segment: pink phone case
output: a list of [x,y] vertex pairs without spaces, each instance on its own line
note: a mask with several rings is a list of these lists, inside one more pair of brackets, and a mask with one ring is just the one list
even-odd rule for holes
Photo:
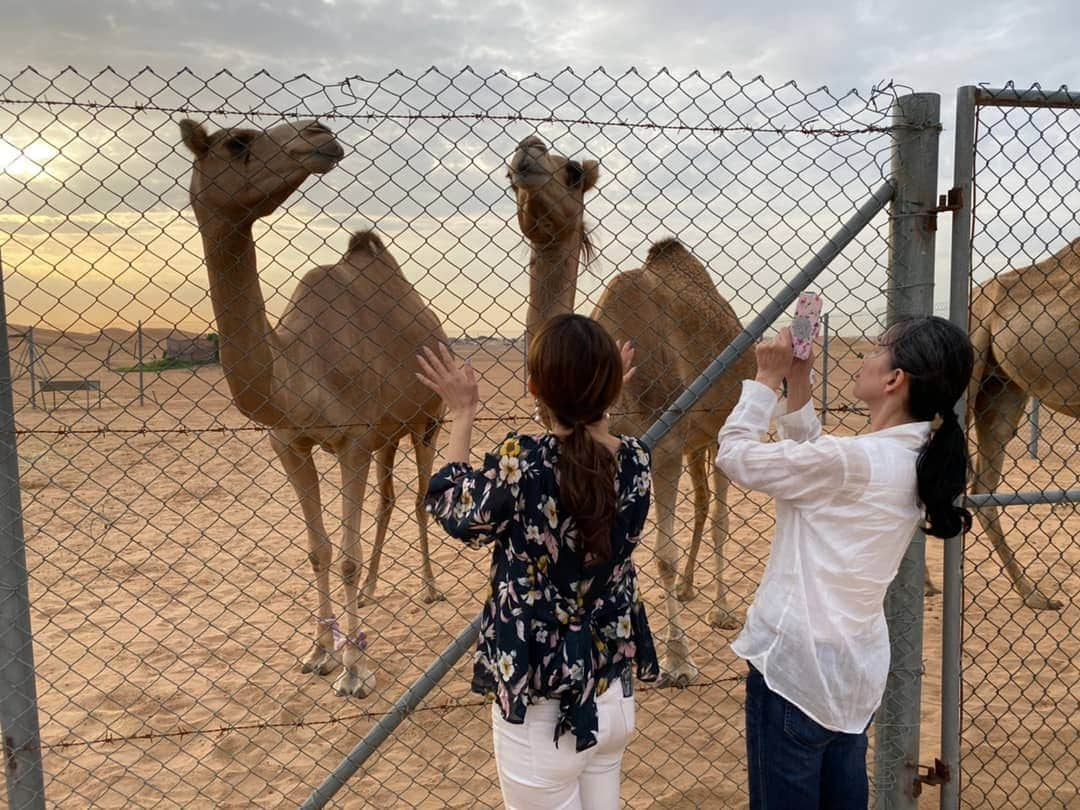
[[804,292],[799,296],[791,329],[793,341],[793,355],[799,359],[806,359],[810,356],[811,347],[819,332],[822,307],[822,299],[819,294],[811,292]]

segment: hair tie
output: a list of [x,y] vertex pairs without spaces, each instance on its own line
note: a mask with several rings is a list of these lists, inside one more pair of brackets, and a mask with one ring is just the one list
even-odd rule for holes
[[937,414],[937,417],[940,421],[941,425],[947,424],[958,425],[959,423],[958,417],[955,411],[951,408],[945,408]]

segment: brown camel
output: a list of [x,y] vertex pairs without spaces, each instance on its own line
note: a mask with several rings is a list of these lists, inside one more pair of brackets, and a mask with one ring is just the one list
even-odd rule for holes
[[[202,238],[220,344],[221,364],[235,405],[244,415],[269,428],[271,442],[299,499],[306,523],[310,560],[316,580],[318,603],[312,650],[302,661],[302,671],[325,675],[344,664],[333,688],[340,695],[364,696],[373,690],[376,679],[366,664],[366,641],[358,620],[359,597],[373,598],[381,551],[394,499],[392,471],[398,443],[408,433],[415,449],[419,474],[416,503],[425,601],[439,600],[428,554],[427,519],[421,500],[431,473],[443,403],[416,380],[408,361],[420,346],[447,340],[438,320],[403,275],[398,265],[374,233],[354,234],[345,255],[336,265],[315,267],[303,276],[276,328],[269,325],[257,271],[252,230],[255,220],[275,212],[311,173],[324,174],[336,165],[344,153],[332,132],[315,121],[285,123],[268,130],[230,129],[209,134],[200,123],[181,121],[182,140],[195,156],[189,193]],[[343,532],[341,556],[346,632],[342,638],[333,614],[330,591],[331,541],[323,524],[318,475],[312,453],[317,445],[337,456],[342,478]],[[380,499],[371,562],[361,596],[357,592],[362,567],[361,524],[368,472],[373,457]]]
[[[741,325],[729,304],[719,295],[704,266],[679,242],[671,238],[652,245],[644,267],[619,274],[609,285],[592,313],[617,339],[634,342],[638,373],[631,379],[612,415],[612,430],[641,436],[662,412],[741,331]],[[665,675],[672,683],[687,684],[698,676],[682,626],[680,602],[694,596],[693,574],[709,503],[708,477],[712,476],[711,532],[717,572],[715,602],[709,614],[712,625],[734,629],[739,623],[728,606],[723,572],[723,546],[728,533],[727,479],[713,465],[718,430],[738,399],[738,381],[757,374],[753,355],[744,354],[721,383],[714,385],[693,411],[652,450],[658,534],[657,555],[668,623]],[[573,309],[579,260],[589,246],[584,226],[584,193],[595,186],[600,171],[595,160],[575,161],[549,151],[543,141],[534,136],[522,140],[510,162],[508,175],[517,199],[519,225],[532,250],[529,267],[530,291],[527,327],[530,331],[547,317]],[[678,590],[675,581],[679,551],[674,539],[675,509],[683,457],[689,469],[694,488],[694,526],[689,555]]]
[[[1080,333],[1080,237],[1040,263],[1006,272],[978,286],[971,303],[971,336],[977,357],[969,399],[969,418],[974,421],[976,440],[973,492],[990,493],[1000,484],[1008,442],[1015,436],[1028,398],[1037,397],[1046,408],[1080,418],[1080,353],[1076,341]],[[1062,603],[1047,596],[1027,577],[1006,541],[999,520],[997,507],[986,507],[976,511],[977,519],[991,540],[1013,584],[1027,606],[1037,609],[1060,609]]]

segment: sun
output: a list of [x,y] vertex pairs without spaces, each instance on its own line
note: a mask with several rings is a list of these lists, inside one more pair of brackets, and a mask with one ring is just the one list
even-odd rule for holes
[[0,173],[23,179],[30,179],[44,172],[47,164],[58,155],[58,151],[48,143],[38,140],[31,143],[21,148],[0,140]]

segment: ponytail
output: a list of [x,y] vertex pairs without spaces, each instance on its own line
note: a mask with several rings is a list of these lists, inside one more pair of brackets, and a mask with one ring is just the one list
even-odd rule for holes
[[974,353],[967,335],[952,322],[936,316],[901,319],[886,331],[885,340],[891,355],[893,367],[905,371],[909,380],[907,409],[913,418],[920,421],[941,420],[921,450],[916,463],[918,496],[926,512],[925,533],[941,538],[950,538],[970,529],[972,520],[971,512],[955,503],[965,491],[970,465],[965,431],[953,408],[967,387],[974,366]]
[[558,465],[560,498],[573,516],[581,543],[581,549],[587,562],[592,563],[605,562],[611,559],[611,530],[617,511],[615,481],[618,470],[616,456],[593,438],[582,422],[574,423],[570,434],[561,439]]
[[933,431],[929,439],[920,452],[916,463],[918,496],[926,511],[926,520],[924,530],[927,534],[941,538],[950,538],[970,530],[972,523],[972,516],[969,510],[954,503],[964,493],[969,469],[969,461],[965,434],[953,410],[947,408],[939,427]]
[[557,315],[545,322],[530,341],[527,362],[530,386],[547,412],[561,424],[570,428],[570,434],[560,438],[560,452],[557,465],[560,500],[574,520],[580,542],[578,550],[589,564],[609,561],[612,555],[610,534],[617,514],[616,478],[618,473],[618,461],[612,452],[595,440],[586,426],[598,422],[620,393],[623,373],[619,348],[613,339],[596,321],[576,314]]

